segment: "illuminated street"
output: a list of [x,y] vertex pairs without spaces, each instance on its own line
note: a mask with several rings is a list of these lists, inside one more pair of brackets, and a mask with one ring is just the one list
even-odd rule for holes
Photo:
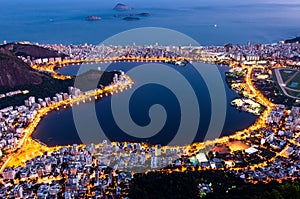
[[[223,57],[216,58],[216,52],[204,53],[201,49],[200,56],[184,53],[187,57],[168,52],[172,57],[144,56],[143,50],[126,49],[120,50],[127,55],[110,56],[98,58],[90,57],[79,59],[71,59],[31,65],[33,69],[49,73],[55,78],[63,80],[73,78],[56,73],[56,69],[69,65],[88,63],[135,62],[165,62],[173,64],[177,67],[183,67],[186,61],[202,61],[212,63],[227,63],[231,69],[227,75],[234,81],[229,83],[232,89],[237,91],[244,98],[237,99],[237,103],[244,102],[260,108],[261,112],[256,122],[247,128],[230,135],[199,143],[194,143],[187,146],[163,146],[157,145],[153,146],[145,143],[108,143],[105,139],[102,143],[89,146],[80,145],[48,147],[38,141],[32,140],[31,135],[39,123],[50,111],[62,109],[84,103],[121,92],[125,92],[132,87],[134,80],[125,74],[121,75],[112,83],[104,88],[83,92],[73,87],[69,88],[69,94],[58,94],[51,100],[40,101],[40,108],[36,109],[31,120],[22,131],[22,135],[15,146],[7,150],[1,164],[2,182],[6,182],[17,174],[21,176],[15,183],[20,181],[32,183],[33,178],[38,179],[34,183],[43,184],[40,189],[58,188],[65,190],[65,193],[72,194],[72,183],[76,181],[76,186],[80,185],[79,189],[85,193],[87,197],[93,197],[98,194],[105,195],[126,195],[126,190],[119,187],[129,183],[135,173],[152,171],[164,173],[195,171],[220,170],[254,184],[261,182],[266,183],[273,181],[294,180],[298,178],[300,162],[297,158],[300,152],[299,135],[299,129],[298,117],[300,110],[296,107],[290,109],[281,104],[274,104],[261,93],[254,83],[253,78],[258,70],[265,69],[258,64],[263,62],[254,61],[250,64]],[[28,107],[35,103],[35,99],[31,97],[28,101]],[[154,54],[164,52],[163,50],[152,50]],[[102,192],[97,189],[99,184],[103,185]],[[265,78],[264,73],[255,76]],[[51,186],[43,186],[47,181]],[[51,166],[51,160],[57,163]],[[294,129],[286,132],[286,128]],[[275,64],[269,67],[279,67]],[[114,55],[115,49],[110,51]],[[280,172],[275,169],[281,167]],[[65,184],[58,184],[61,180]],[[142,56],[136,56],[139,52]],[[250,106],[244,104],[240,106]],[[292,160],[292,164],[288,163]]]

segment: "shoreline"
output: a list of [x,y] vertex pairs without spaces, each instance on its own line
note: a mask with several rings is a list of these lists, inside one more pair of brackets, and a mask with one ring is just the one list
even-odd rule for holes
[[[126,141],[128,140],[123,141],[111,140],[109,141],[113,143],[118,142],[135,143],[139,143],[138,142],[134,141]],[[246,128],[248,128],[254,124],[259,117],[257,116],[259,115],[254,115],[256,119],[252,122],[249,122],[249,124],[247,124]],[[238,129],[240,128],[236,129],[238,130],[234,130],[227,134],[228,135],[223,135],[222,137],[230,136],[234,134],[239,131],[242,131]],[[146,141],[144,143],[148,144],[150,146],[154,146],[159,144],[162,146],[169,146],[168,144],[164,145],[163,145],[160,143],[150,143]],[[216,65],[219,67],[228,67],[229,70],[230,68],[230,66],[225,65],[221,65],[213,63],[205,63],[206,64],[211,64]],[[83,144],[78,142],[73,142],[75,143],[69,143],[65,145],[60,145],[59,146],[63,146],[75,144]],[[48,144],[50,145],[45,144],[49,147],[58,146],[58,145],[56,144]],[[193,144],[196,143],[201,143],[205,141],[194,141]],[[238,95],[237,97],[239,98],[244,97],[240,94],[236,94]],[[224,80],[224,84],[230,85],[229,84],[229,83]],[[65,65],[71,67],[74,65],[70,63],[70,65]],[[244,111],[241,112],[245,113],[249,113],[250,112]],[[234,90],[229,87],[229,89],[233,91]],[[188,145],[183,145],[181,146],[185,147]],[[36,140],[38,136],[35,136]],[[44,142],[46,142],[46,139],[44,139]],[[198,62],[200,63],[204,63],[205,62]],[[99,144],[97,143],[92,143],[95,144]],[[123,62],[125,61],[121,61],[119,62]],[[72,107],[68,107],[66,108],[70,108]],[[87,103],[89,103],[88,100]],[[241,128],[244,129],[244,128],[245,127]],[[76,63],[79,64],[81,63]],[[146,61],[145,63],[147,63]],[[178,65],[177,67],[179,67]],[[57,69],[59,69],[58,67]],[[41,131],[40,133],[42,133]],[[75,65],[76,67],[76,64]],[[229,104],[229,101],[228,102]]]
[[[181,147],[187,147],[191,145],[211,145],[220,142],[224,142],[224,140],[234,139],[245,133],[248,129],[252,129],[249,131],[252,131],[257,128],[256,125],[257,123],[261,123],[260,120],[266,120],[264,119],[259,119],[262,117],[266,117],[264,116],[269,114],[264,114],[267,110],[269,113],[270,109],[268,108],[266,108],[263,112],[260,117],[257,118],[253,124],[252,124],[247,128],[240,131],[233,132],[232,134],[228,135],[213,139],[214,140],[208,140],[201,142],[193,142],[192,144],[188,145],[184,145]],[[80,63],[82,63],[82,60],[79,60],[79,62],[72,62],[74,61],[67,62],[63,62],[60,64],[62,67],[69,64]],[[61,107],[62,106],[57,106],[59,107],[54,107],[51,111]],[[46,147],[51,148],[54,146],[47,146],[47,144],[46,143]],[[150,62],[155,61],[150,59],[145,62],[149,61]],[[123,142],[126,143],[137,143],[135,142]],[[31,134],[35,131],[31,132],[30,137],[32,140]],[[51,62],[50,64],[51,68],[53,66]],[[215,63],[212,64],[220,65],[221,64]],[[233,66],[227,65],[230,67],[234,67],[234,64]],[[203,62],[206,63],[211,63],[209,62]],[[156,145],[148,144],[154,146]],[[178,59],[181,60],[182,60],[182,58]],[[64,146],[59,146],[62,147],[66,147]],[[120,60],[121,62],[124,60]],[[96,143],[94,144],[98,144],[100,143]],[[65,146],[69,146],[71,145],[67,145]],[[97,63],[97,62],[98,61],[94,62]],[[241,97],[243,96],[241,95],[240,95]],[[54,66],[53,69],[55,68]],[[176,58],[175,60],[177,60]],[[107,59],[106,61],[108,61]],[[66,106],[65,104],[64,106]],[[260,126],[259,128],[261,128]],[[112,143],[114,143],[113,141]],[[36,126],[35,127],[36,129]]]
[[[49,106],[44,107],[39,110],[34,118],[24,130],[23,129],[24,134],[17,147],[7,155],[8,159],[3,162],[2,160],[1,162],[2,164],[0,170],[1,174],[6,167],[6,166],[11,160],[13,158],[17,155],[15,152],[19,151],[27,142],[33,141],[42,146],[41,148],[44,147],[49,150],[53,148],[59,147],[63,147],[64,146],[59,146],[53,147],[43,146],[39,140],[37,141],[33,139],[31,135],[35,130],[41,120],[50,112],[58,108],[70,105],[71,106],[75,103],[79,104],[81,102],[86,100],[91,97],[97,98],[97,97],[101,98],[103,93],[104,94],[108,97],[108,93],[113,94],[114,91],[119,92],[117,91],[120,87],[123,91],[124,87],[126,89],[123,85],[117,85],[112,86],[114,87],[109,86],[105,87],[102,89],[100,89],[83,94],[72,99],[68,99],[60,102],[56,102],[56,103]],[[125,75],[128,81],[128,85],[124,85],[127,86],[131,87],[133,83],[129,76]]]
[[[135,153],[137,155],[141,153],[132,151],[126,147],[131,147],[136,143],[140,146],[142,145],[142,153],[146,154],[147,164],[142,163],[142,169],[149,168],[145,171],[161,172],[165,171],[169,173],[176,172],[185,172],[191,169],[194,171],[203,171],[205,170],[214,171],[218,170],[224,172],[224,174],[232,174],[237,178],[241,178],[247,172],[255,173],[257,168],[260,169],[274,165],[280,160],[287,157],[286,154],[290,146],[295,143],[294,140],[288,141],[288,143],[281,148],[277,149],[261,144],[256,145],[260,138],[266,136],[265,131],[272,127],[267,120],[273,110],[284,107],[284,105],[275,105],[269,101],[255,85],[252,79],[252,75],[259,66],[255,64],[251,65],[235,62],[230,62],[229,67],[240,67],[247,72],[243,78],[246,89],[246,93],[238,96],[251,95],[255,101],[266,107],[262,113],[253,124],[243,130],[237,131],[230,135],[194,143],[182,146],[170,146],[152,145],[145,143],[135,142],[114,142],[110,143],[104,142],[91,145],[78,144],[52,147],[44,146],[33,140],[30,135],[33,133],[41,118],[35,117],[36,123],[32,128],[28,127],[29,130],[26,135],[28,139],[21,147],[22,149],[10,157],[1,168],[1,172],[5,168],[12,168],[24,165],[25,161],[35,161],[35,157],[42,152],[48,152],[45,157],[49,158],[60,151],[71,150],[75,147],[80,150],[98,149],[90,151],[92,156],[102,154],[101,158],[106,159],[108,157],[114,158],[115,153],[124,155],[125,161],[128,154]],[[201,162],[194,165],[188,162],[183,162],[177,163],[181,158],[192,161],[192,159],[202,154],[206,157],[206,153],[211,152],[212,148],[219,147],[228,147],[235,161],[235,152],[243,153],[243,159],[241,164],[229,163],[227,158],[223,157],[224,160],[220,168],[213,167],[211,163],[212,159],[207,155],[209,162],[209,166],[203,166]],[[164,156],[160,155],[154,155],[154,160],[152,151],[153,147],[159,149],[168,155],[168,151],[177,151],[176,156],[175,163],[169,163],[164,167],[157,166],[156,159]],[[260,175],[267,175],[267,178],[260,179],[248,178],[243,180],[247,183],[256,184],[259,182],[268,183],[272,181],[282,182],[284,180],[288,180],[291,178],[281,177],[273,177],[263,173]],[[121,162],[117,162],[116,168],[108,163],[107,168],[113,168],[118,172],[125,172],[133,167],[124,166]],[[246,149],[259,151],[257,155],[258,161],[252,161],[248,162]],[[26,154],[30,151],[30,142],[42,149],[32,156],[28,157]],[[215,59],[208,59],[209,63],[219,64],[213,61]],[[269,152],[263,156],[259,156],[266,151]],[[151,166],[147,165],[151,157]],[[97,150],[103,151],[100,154]],[[131,174],[136,174],[132,170]],[[286,162],[290,159],[284,159]],[[284,111],[288,112],[288,108]],[[250,138],[254,138],[253,142]],[[118,145],[122,145],[121,149]],[[108,153],[104,152],[108,149]],[[22,158],[20,160],[19,154]],[[285,166],[283,169],[286,170]],[[114,151],[117,147],[118,149]]]
[[[119,54],[107,54],[100,58],[92,54],[93,58],[79,56],[85,54],[80,54],[73,57],[69,57],[65,60],[58,62],[50,62],[51,58],[47,59],[46,64],[33,66],[38,69],[47,71],[57,78],[55,68],[58,63],[62,66],[70,64],[73,65],[82,63],[83,61],[89,63],[102,61],[105,63],[120,62],[118,61],[137,62],[146,61],[153,62],[170,61],[175,62],[179,60],[187,60],[191,62],[197,62],[214,64],[219,66],[226,65],[230,68],[244,71],[242,86],[244,90],[240,96],[245,96],[266,107],[260,116],[249,127],[233,132],[232,134],[213,139],[180,146],[171,146],[151,145],[147,143],[140,143],[147,149],[152,149],[153,146],[161,148],[165,152],[171,149],[177,151],[178,157],[191,158],[195,158],[196,154],[207,153],[213,148],[220,146],[228,147],[233,152],[229,152],[237,161],[241,156],[236,156],[235,152],[246,154],[245,150],[241,149],[241,146],[259,152],[262,156],[257,157],[258,161],[248,161],[247,156],[243,156],[241,161],[245,163],[235,165],[235,163],[231,164],[227,162],[222,163],[222,168],[234,173],[238,178],[241,173],[247,172],[247,168],[250,168],[251,172],[255,172],[256,168],[268,167],[273,162],[282,158],[286,158],[287,150],[293,146],[294,141],[289,141],[286,145],[274,148],[270,145],[264,146],[261,140],[272,127],[268,119],[273,111],[281,111],[283,105],[274,105],[268,95],[264,96],[263,91],[257,83],[254,76],[260,68],[266,68],[268,70],[278,67],[282,67],[284,63],[289,63],[289,59],[284,59],[281,57],[272,60],[268,57],[256,60],[256,56],[250,58],[252,61],[247,58],[237,60],[224,52],[223,49],[217,49],[203,48],[195,49],[199,55],[195,54],[189,54],[182,56],[176,54],[176,49],[172,51],[168,51],[160,57],[158,52],[152,51],[149,56],[140,53],[138,47],[130,54],[123,54],[125,49],[120,50]],[[32,137],[26,134],[28,139],[22,147],[22,153],[13,154],[6,163],[13,166],[23,165],[26,160],[30,161],[36,155],[29,157],[25,155],[27,151],[30,152],[28,142],[36,143],[33,144],[48,152],[48,156],[52,156],[51,154],[57,152],[56,148],[63,148],[63,150],[69,150],[72,146],[68,145],[52,147],[43,146],[32,140]],[[140,144],[139,142],[112,142],[108,147],[119,147],[114,144],[119,144],[126,147],[131,146],[135,143]],[[190,166],[186,165],[183,162],[181,169],[174,167],[174,171],[185,172]],[[270,182],[271,179],[279,181],[285,178],[277,178],[269,177],[261,182]],[[248,182],[255,183],[262,180],[252,179],[244,179]],[[145,152],[148,161],[152,152],[149,150]],[[116,52],[115,47],[108,47],[108,52]],[[80,145],[81,148],[89,148],[95,146],[84,145]],[[124,151],[123,147],[118,151],[128,153],[128,149]],[[102,147],[101,143],[96,143],[96,148]],[[284,113],[289,113],[289,109],[283,108]],[[24,158],[18,158],[18,154],[23,154]],[[211,165],[209,169],[216,170]],[[171,164],[171,173],[174,164]],[[35,131],[30,129],[27,133]],[[219,50],[224,53],[215,52]],[[231,91],[235,89],[230,86]],[[223,157],[226,162],[228,158]],[[195,170],[198,167],[191,167]],[[100,50],[106,46],[101,46]],[[125,168],[120,165],[120,169]],[[80,58],[75,60],[76,56]],[[202,170],[201,164],[199,169]],[[107,158],[104,154],[103,158]],[[6,167],[3,164],[2,168]]]

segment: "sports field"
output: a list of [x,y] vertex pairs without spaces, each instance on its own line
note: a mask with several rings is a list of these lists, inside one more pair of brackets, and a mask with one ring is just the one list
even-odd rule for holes
[[274,71],[276,78],[277,82],[283,93],[284,94],[289,97],[293,98],[300,99],[300,70],[292,69],[286,69],[282,68],[280,69],[275,69]]

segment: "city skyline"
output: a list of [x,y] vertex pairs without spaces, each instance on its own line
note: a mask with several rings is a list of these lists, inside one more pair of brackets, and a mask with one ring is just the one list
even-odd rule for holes
[[130,0],[119,1],[75,0],[19,1],[5,1],[0,6],[1,17],[0,43],[0,198],[58,198],[71,199],[80,198],[109,199],[188,198],[297,198],[299,194],[300,160],[300,50],[299,19],[300,4],[297,0],[283,1],[270,0],[249,2],[223,1],[219,0],[211,1],[146,1]]

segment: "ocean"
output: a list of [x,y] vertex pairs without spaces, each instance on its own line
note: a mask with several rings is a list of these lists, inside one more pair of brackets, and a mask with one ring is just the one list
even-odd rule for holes
[[[150,1],[144,0],[55,0],[1,0],[0,13],[0,20],[1,24],[0,33],[0,41],[7,40],[8,42],[17,41],[24,41],[44,43],[81,44],[87,43],[98,44],[104,40],[116,34],[129,29],[145,27],[158,27],[169,28],[183,33],[191,37],[197,41],[202,45],[223,45],[227,43],[240,44],[245,44],[249,41],[263,43],[271,43],[299,36],[300,19],[300,2],[296,0],[259,0],[247,1],[225,0],[214,0],[210,1],[206,0],[154,0]],[[147,12],[152,15],[149,17],[143,17],[138,21],[126,21],[113,16],[120,13],[112,9],[119,1],[135,9],[131,11],[121,13],[136,13]],[[85,16],[96,15],[101,17],[102,21],[86,21]]]

